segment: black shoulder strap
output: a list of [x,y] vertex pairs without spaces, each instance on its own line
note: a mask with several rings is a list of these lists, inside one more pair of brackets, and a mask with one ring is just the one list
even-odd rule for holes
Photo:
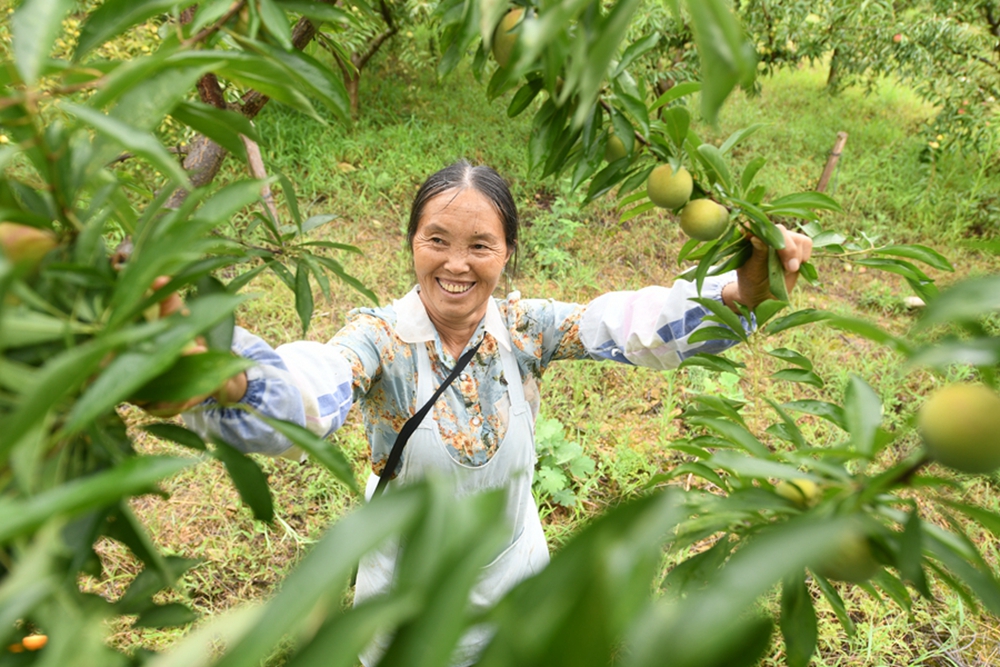
[[373,497],[381,494],[399,463],[405,444],[444,391],[458,376],[465,368],[481,346],[483,338],[474,347],[466,351],[459,359],[448,376],[431,397],[412,417],[407,420],[399,433],[380,477]]

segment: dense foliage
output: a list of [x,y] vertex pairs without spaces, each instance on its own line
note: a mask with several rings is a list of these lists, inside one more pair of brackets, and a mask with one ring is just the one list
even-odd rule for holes
[[[159,553],[128,502],[204,456],[219,459],[257,518],[269,520],[273,512],[267,482],[257,463],[223,442],[209,443],[171,422],[147,427],[151,433],[191,449],[192,457],[138,456],[115,406],[122,402],[178,401],[208,393],[246,364],[227,353],[241,287],[261,271],[271,271],[292,291],[304,330],[313,312],[313,282],[325,292],[333,275],[369,292],[342,269],[334,254],[353,247],[301,236],[330,217],[301,218],[288,176],[214,184],[192,159],[213,155],[207,142],[192,141],[182,169],[160,131],[184,126],[255,167],[256,131],[248,120],[268,97],[322,121],[349,116],[349,98],[340,73],[300,50],[323,21],[342,21],[344,11],[321,2],[177,2],[108,0],[65,33],[62,20],[75,6],[68,0],[26,0],[12,16],[10,54],[0,82],[0,123],[10,142],[0,150],[3,253],[0,272],[0,646],[40,629],[52,638],[42,651],[0,654],[0,664],[194,664],[253,665],[290,639],[288,664],[350,664],[376,631],[396,633],[386,663],[444,665],[464,628],[489,619],[498,635],[481,660],[486,665],[605,665],[611,656],[629,665],[675,665],[753,664],[766,647],[775,622],[749,611],[757,598],[782,582],[781,628],[789,665],[806,665],[815,647],[816,622],[806,582],[814,581],[850,632],[850,617],[831,580],[850,580],[908,606],[912,591],[929,596],[928,573],[994,612],[1000,612],[1000,584],[956,520],[948,530],[925,520],[914,492],[946,517],[957,513],[996,531],[1000,516],[935,495],[948,479],[927,473],[922,451],[891,458],[878,397],[861,377],[850,380],[842,402],[774,403],[775,424],[751,431],[736,400],[698,396],[684,418],[695,435],[674,445],[691,459],[662,479],[688,474],[707,480],[712,490],[682,493],[667,484],[615,509],[572,538],[541,575],[522,583],[485,619],[467,617],[464,603],[479,571],[500,545],[500,498],[488,495],[463,504],[451,502],[447,484],[436,481],[381,498],[335,525],[268,604],[222,616],[163,656],[121,655],[102,644],[105,619],[128,615],[147,628],[183,624],[194,618],[186,605],[155,598],[194,563]],[[626,219],[654,206],[641,189],[658,162],[693,173],[692,198],[726,205],[722,236],[684,246],[698,279],[745,257],[744,225],[774,247],[782,243],[775,222],[798,225],[828,254],[901,275],[930,302],[922,326],[961,325],[941,345],[890,335],[871,323],[809,309],[777,316],[789,303],[776,258],[771,299],[742,317],[759,328],[749,334],[737,314],[705,299],[715,325],[703,336],[739,339],[761,352],[767,335],[807,324],[848,329],[933,368],[966,362],[993,386],[1000,344],[979,321],[1000,308],[996,278],[967,282],[941,295],[916,262],[948,271],[948,260],[926,246],[859,244],[822,228],[817,212],[839,207],[821,192],[771,194],[753,183],[763,161],[736,167],[729,152],[755,130],[739,130],[719,147],[693,134],[686,97],[700,91],[703,114],[712,118],[734,85],[751,85],[757,63],[726,2],[674,3],[692,25],[705,81],[680,81],[662,93],[630,67],[658,44],[655,35],[622,44],[635,19],[638,2],[541,4],[522,14],[506,67],[494,67],[487,58],[506,4],[445,1],[440,4],[442,71],[450,70],[479,39],[474,67],[492,72],[488,95],[515,89],[508,113],[536,112],[528,154],[543,176],[564,171],[594,199],[619,188]],[[406,544],[394,595],[345,612],[339,598],[357,558],[395,534]],[[102,568],[93,546],[104,538],[123,543],[146,567],[117,601],[80,593],[77,578]],[[354,477],[339,451],[301,427],[274,425],[351,487]],[[156,49],[142,55],[95,51],[135,25],[159,25]],[[678,550],[711,536],[714,546],[687,559],[664,580],[662,595],[651,601],[663,548]],[[822,384],[804,355],[782,347],[765,352],[790,363],[780,379]],[[571,444],[551,433],[550,492],[566,490],[551,480],[577,459]],[[814,442],[791,415],[817,416],[836,427],[831,442]],[[188,291],[187,310],[161,319],[155,304],[174,290]],[[735,375],[741,367],[723,357],[700,354],[685,363]],[[626,154],[604,161],[612,129]],[[272,184],[282,189],[284,215],[273,202]],[[201,336],[210,351],[185,355]],[[52,49],[75,39],[71,54]],[[226,649],[211,651],[220,635]]]

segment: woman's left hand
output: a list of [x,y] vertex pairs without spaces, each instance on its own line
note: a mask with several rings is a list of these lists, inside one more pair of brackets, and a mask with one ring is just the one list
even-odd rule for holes
[[[750,240],[753,248],[752,256],[737,270],[737,281],[725,286],[722,293],[724,304],[737,311],[737,302],[752,309],[762,302],[773,297],[770,291],[768,265],[768,246],[757,237],[751,236]],[[797,282],[801,265],[811,257],[812,241],[808,236],[789,230],[782,225],[777,225],[784,235],[785,247],[776,251],[783,266],[787,291],[791,292]]]

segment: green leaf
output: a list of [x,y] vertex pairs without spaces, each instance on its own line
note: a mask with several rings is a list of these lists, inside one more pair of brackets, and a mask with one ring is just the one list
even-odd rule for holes
[[[350,117],[350,104],[347,92],[342,79],[313,57],[299,50],[284,51],[255,41],[254,47],[263,53],[272,63],[285,72],[284,80],[274,80],[271,84],[279,84],[290,91],[298,89],[321,101],[343,121],[347,122]],[[326,122],[317,117],[320,122]]]
[[271,37],[275,39],[283,49],[287,51],[293,49],[291,31],[288,20],[283,11],[279,8],[274,0],[258,0],[258,11],[262,22]]
[[164,331],[168,325],[162,322],[136,331],[130,331],[95,339],[49,358],[36,377],[32,386],[23,393],[17,409],[0,420],[0,429],[5,435],[0,441],[0,460],[5,460],[10,449],[35,425],[43,421],[51,408],[67,394],[77,388],[97,370],[102,360],[115,348],[137,338],[141,339],[154,333]]
[[796,193],[784,196],[769,202],[769,206],[776,209],[783,208],[803,208],[817,210],[829,210],[842,212],[842,208],[833,198],[828,195],[818,192],[809,191]]
[[897,257],[904,257],[917,260],[942,271],[954,271],[955,269],[944,255],[933,249],[926,246],[913,244],[915,245],[900,245],[886,246],[883,248],[875,248],[871,251],[878,255],[894,255]]
[[295,285],[295,305],[302,327],[302,332],[304,336],[308,330],[314,308],[314,304],[312,290],[309,278],[309,272],[307,263],[300,261],[296,264]]
[[684,360],[678,367],[681,368],[686,368],[694,366],[707,368],[714,371],[724,373],[730,373],[739,377],[740,373],[739,369],[747,367],[742,362],[734,362],[721,356],[705,353],[699,353]]
[[875,452],[875,437],[882,420],[882,406],[880,398],[865,381],[852,374],[845,392],[844,411],[847,430],[851,436],[851,445],[854,449],[870,458]]
[[800,572],[785,578],[782,585],[780,625],[785,644],[786,661],[789,667],[807,667],[815,650],[818,636],[816,613],[813,606],[811,594],[806,586],[804,574]]
[[621,59],[612,74],[610,78],[616,78],[638,58],[645,53],[656,47],[659,42],[660,36],[659,32],[654,31],[650,34],[634,42],[627,47],[623,53]]
[[734,131],[719,148],[720,152],[724,155],[745,139],[751,136],[764,127],[764,124],[759,123]]
[[52,50],[56,39],[62,30],[61,22],[74,3],[69,0],[25,0],[16,10],[11,20],[10,28],[12,47],[13,63],[25,84],[32,86],[37,82],[44,64]]
[[91,50],[126,31],[130,27],[156,15],[167,13],[182,9],[194,4],[197,0],[107,0],[90,15],[80,29],[80,34],[73,60],[78,61]]
[[710,176],[714,176],[713,180],[718,181],[724,188],[726,192],[732,192],[732,179],[722,151],[718,148],[711,144],[702,144],[696,149],[703,159],[703,163],[710,169]]
[[722,340],[745,341],[746,337],[745,334],[738,333],[726,327],[710,326],[706,327],[701,327],[687,337],[687,342],[691,344],[705,341]]
[[787,348],[778,348],[767,351],[768,354],[777,358],[782,359],[798,366],[806,370],[813,370],[813,365],[810,359],[798,352]]
[[727,306],[717,300],[708,298],[697,297],[689,299],[702,306],[713,314],[707,320],[715,320],[720,322],[729,328],[738,336],[740,340],[746,340],[746,335],[743,324],[739,316]]
[[842,598],[835,588],[824,577],[816,575],[813,580],[819,588],[833,610],[838,620],[841,624],[848,636],[853,636],[855,632],[855,627]]
[[788,402],[783,404],[783,408],[824,418],[842,429],[847,431],[847,421],[842,407],[832,403],[815,400],[799,400]]
[[918,324],[919,328],[947,322],[956,322],[974,320],[991,313],[1000,311],[1000,274],[981,278],[965,280],[944,291],[928,303]]
[[823,321],[832,318],[831,314],[827,312],[814,309],[801,309],[771,322],[765,329],[766,335],[773,335],[788,329],[819,321]]
[[[349,13],[337,7],[319,2],[307,0],[276,0],[277,4],[286,11],[296,12],[317,22],[330,22],[349,23],[354,20]],[[349,5],[356,6],[356,2]]]
[[87,389],[71,409],[62,428],[65,435],[76,432],[101,414],[111,409],[153,378],[170,368],[188,343],[205,330],[227,317],[244,298],[230,295],[213,295],[200,298],[190,303],[188,316],[178,313],[159,321],[165,323],[170,329],[150,340],[144,347],[125,352],[116,357]]
[[256,130],[245,116],[231,111],[218,109],[202,103],[183,101],[171,110],[171,116],[214,141],[243,161],[247,161],[246,148],[239,135],[244,135],[256,142],[260,142]]
[[136,155],[148,161],[167,177],[179,183],[186,188],[191,187],[186,173],[177,161],[152,134],[138,130],[127,124],[91,108],[75,104],[64,102],[62,106],[63,110],[76,117],[111,141],[117,143]]
[[770,246],[779,249],[784,249],[784,237],[782,233],[759,207],[745,200],[730,196],[729,201],[740,208],[749,219],[751,229],[755,236],[761,239]]
[[747,191],[759,171],[767,162],[766,158],[762,157],[758,157],[751,160],[743,170],[741,176],[741,184],[743,193]]
[[875,258],[863,258],[855,260],[855,264],[880,270],[900,275],[909,280],[915,281],[919,283],[932,282],[927,275],[914,265],[903,260]]
[[507,110],[507,114],[509,118],[514,118],[524,111],[531,103],[542,89],[544,85],[544,80],[540,77],[530,78],[513,96]]
[[233,447],[222,442],[214,441],[215,447],[212,454],[224,464],[240,496],[244,502],[252,511],[255,519],[268,522],[272,521],[274,516],[272,499],[266,476],[256,462]]
[[131,398],[134,400],[152,402],[180,402],[199,396],[205,396],[217,390],[230,378],[255,365],[252,360],[238,357],[229,352],[211,350],[206,352],[181,356],[167,371],[154,378],[134,392]]
[[687,137],[691,119],[689,110],[682,106],[676,106],[664,111],[662,119],[667,133],[679,151],[681,150]]
[[824,386],[824,382],[817,374],[812,371],[803,369],[785,369],[771,374],[772,379],[808,384],[820,388]]
[[915,507],[907,520],[900,538],[899,547],[897,555],[899,573],[914,585],[928,600],[932,597],[924,570],[922,566],[923,562],[922,527],[917,509]]
[[[646,202],[630,209],[622,213],[619,218],[620,223],[628,221],[637,216],[656,208],[656,205],[650,201],[646,201]],[[644,190],[641,194],[644,199],[647,196]]]
[[279,433],[285,436],[295,445],[307,452],[310,456],[318,461],[354,492],[358,493],[354,472],[350,463],[339,448],[333,446],[328,440],[318,437],[310,431],[294,423],[261,416],[261,418]]
[[195,450],[206,451],[206,445],[199,435],[187,429],[175,424],[165,423],[157,423],[144,426],[143,430],[160,439],[170,441]]
[[14,348],[71,338],[76,334],[92,332],[92,327],[73,320],[65,320],[24,308],[7,309],[0,314],[0,349]]
[[1000,364],[1000,338],[977,338],[966,340],[945,340],[916,350],[909,359],[910,364],[927,366],[941,370],[953,364],[965,364],[982,368],[989,368]]
[[651,113],[661,107],[685,96],[699,92],[702,86],[700,82],[692,81],[677,84],[673,86],[664,93],[651,105],[649,109]]
[[[772,319],[773,316],[788,306],[787,302],[768,299],[757,305],[753,312],[756,324],[759,328]],[[750,252],[753,252],[751,247]]]
[[929,552],[967,585],[993,614],[1000,613],[1000,584],[991,573],[977,568],[971,564],[957,552],[944,540],[933,534],[925,533],[925,546]]
[[744,426],[727,420],[705,417],[692,417],[687,420],[690,425],[703,427],[716,433],[730,442],[756,457],[766,460],[770,455],[769,450]]
[[197,461],[193,459],[153,456],[136,456],[128,459],[107,471],[63,483],[59,486],[23,500],[0,499],[0,544],[5,544],[12,539],[31,532],[56,516],[72,516],[113,503],[119,499],[153,491],[157,482],[178,472]]
[[829,315],[826,319],[830,326],[852,332],[908,356],[912,353],[912,348],[906,341],[890,334],[873,323],[863,319]]
[[395,493],[387,494],[351,513],[334,524],[282,584],[280,591],[272,598],[252,624],[237,640],[229,643],[229,651],[218,660],[217,667],[233,667],[258,664],[273,653],[274,647],[285,637],[293,634],[317,608],[317,604],[332,595],[339,595],[351,572],[362,556],[412,524],[426,507],[428,495],[426,485],[402,488]]
[[686,5],[691,17],[691,24],[701,64],[702,89],[701,94],[702,113],[710,123],[714,123],[718,112],[729,93],[738,85],[749,87],[756,76],[756,60],[754,48],[747,39],[743,30],[730,8],[732,4],[724,0],[688,0]]
[[772,295],[779,301],[789,302],[790,300],[785,279],[785,270],[777,251],[773,246],[768,246],[768,272],[769,288]]

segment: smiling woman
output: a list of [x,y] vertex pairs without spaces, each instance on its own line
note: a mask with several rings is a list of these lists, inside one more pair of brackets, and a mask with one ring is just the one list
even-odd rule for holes
[[[458,499],[493,488],[505,492],[509,542],[482,572],[469,601],[476,611],[488,608],[520,581],[544,568],[549,556],[531,489],[535,458],[534,428],[539,402],[538,383],[551,362],[561,360],[608,360],[660,369],[676,368],[685,358],[700,352],[720,352],[734,343],[729,340],[689,343],[689,337],[704,324],[708,310],[690,299],[699,295],[693,283],[680,280],[672,286],[604,294],[586,305],[524,298],[514,291],[502,299],[492,296],[506,267],[516,261],[518,222],[516,207],[505,182],[494,170],[460,161],[431,176],[421,187],[412,206],[408,233],[418,285],[387,307],[354,310],[347,325],[326,344],[302,341],[274,349],[244,330],[236,329],[234,351],[258,362],[222,393],[262,414],[294,421],[325,437],[341,426],[354,402],[362,410],[372,465],[366,496],[370,499],[382,476],[388,492],[432,474],[449,476]],[[210,398],[201,409],[184,414],[189,426],[247,451],[280,454],[292,444],[246,410],[228,409]],[[732,305],[732,299],[753,306],[767,295],[767,250],[757,242],[752,256],[739,271],[707,279],[700,295]],[[358,573],[355,604],[386,593],[391,587],[400,546],[395,543],[363,558]],[[810,256],[809,239],[786,231],[782,257],[790,286],[798,266]],[[456,665],[472,665],[493,632],[481,624],[465,635],[453,659]],[[403,425],[425,405],[429,411],[412,432],[398,464],[386,465]],[[376,640],[360,657],[366,667],[377,664],[388,642]]]

